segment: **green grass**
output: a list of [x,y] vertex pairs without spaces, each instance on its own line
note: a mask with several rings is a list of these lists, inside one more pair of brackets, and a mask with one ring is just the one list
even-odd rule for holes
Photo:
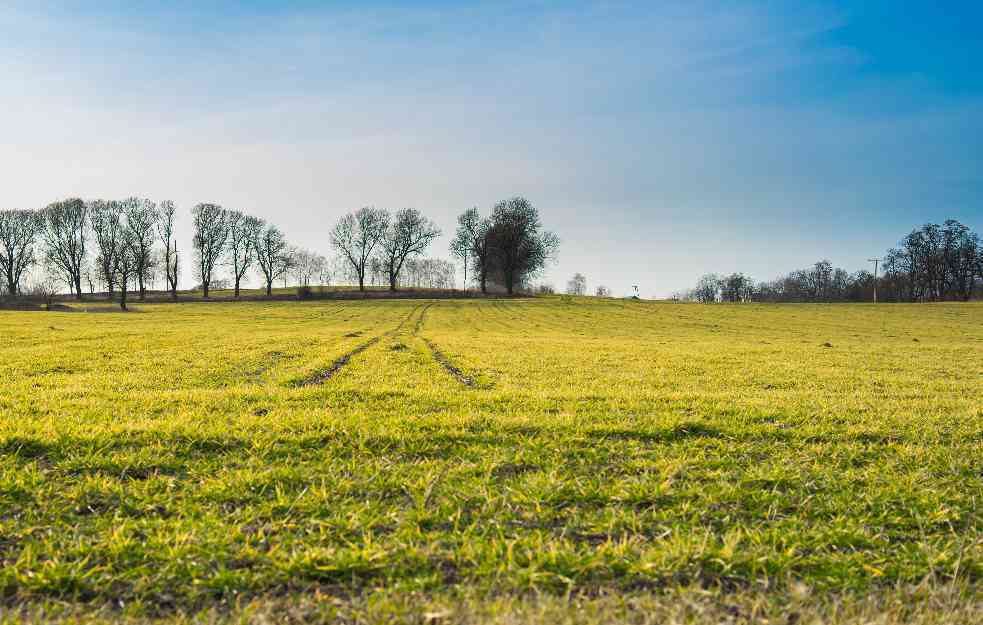
[[983,512],[983,304],[715,306],[553,298],[536,300],[291,302],[140,305],[131,314],[0,312],[0,600],[9,619],[309,620],[365,622],[711,622],[799,616],[839,621],[975,622],[983,613]]

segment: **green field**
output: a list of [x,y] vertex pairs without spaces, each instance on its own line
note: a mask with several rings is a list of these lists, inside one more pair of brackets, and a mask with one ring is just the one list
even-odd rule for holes
[[981,622],[983,611],[983,305],[696,305],[571,298],[485,300],[134,304],[135,312],[0,312],[0,608],[3,620],[38,619],[295,622],[707,622],[761,620],[772,622]]

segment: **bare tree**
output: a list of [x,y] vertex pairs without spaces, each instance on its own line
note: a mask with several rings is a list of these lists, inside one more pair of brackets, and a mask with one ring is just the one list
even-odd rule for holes
[[611,291],[608,287],[603,285],[599,285],[596,289],[595,293],[596,297],[601,298],[606,298],[611,297]]
[[239,298],[242,279],[256,260],[256,250],[255,241],[262,229],[263,223],[260,219],[250,216],[238,211],[228,211],[228,250],[230,265],[233,271],[234,287],[234,297]]
[[[735,272],[725,277],[719,278],[718,288],[721,301],[734,303],[749,302],[754,299],[755,291],[755,285],[753,279],[742,273]],[[843,273],[841,269],[836,271]]]
[[570,295],[576,295],[580,296],[585,295],[587,290],[586,277],[580,273],[575,273],[573,277],[568,281],[567,286],[566,293]]
[[363,208],[342,218],[334,228],[331,234],[331,243],[351,265],[358,282],[360,291],[365,291],[366,268],[374,250],[385,236],[389,220],[389,215],[385,210],[368,207]]
[[320,286],[328,286],[331,284],[333,277],[333,270],[330,261],[325,257],[317,253],[315,261],[315,269],[318,282]]
[[15,296],[21,293],[21,280],[24,274],[36,261],[34,250],[35,243],[44,226],[43,216],[36,210],[2,210],[0,214],[0,271],[3,275],[9,295]]
[[212,280],[212,274],[224,251],[228,237],[228,224],[227,211],[220,206],[215,204],[202,203],[195,206],[192,210],[194,225],[194,233],[193,244],[198,262],[196,268],[202,287],[204,297],[209,298],[209,287]]
[[164,244],[163,262],[165,270],[165,278],[167,287],[171,294],[172,301],[177,299],[178,274],[178,264],[177,243],[174,234],[174,221],[176,210],[174,203],[168,199],[159,204],[159,218],[157,222],[157,231],[159,239]]
[[296,249],[292,256],[292,270],[297,279],[299,285],[305,287],[309,287],[314,280],[320,280],[322,285],[324,283],[322,279],[328,266],[326,258],[314,252],[303,249]]
[[45,225],[44,235],[46,259],[51,267],[68,286],[78,299],[82,298],[81,282],[86,262],[86,246],[88,241],[87,224],[87,206],[81,199],[73,198],[51,204],[43,210]]
[[123,202],[124,212],[126,216],[127,240],[133,256],[132,261],[135,267],[135,274],[140,300],[145,299],[146,289],[146,283],[151,279],[155,261],[154,250],[155,230],[160,217],[157,204],[148,199],[132,197]]
[[487,282],[493,268],[492,225],[490,219],[482,219],[477,208],[472,208],[461,214],[458,218],[458,228],[451,243],[451,253],[460,258],[465,258],[465,289],[467,284],[467,265],[471,264],[473,268],[482,293],[487,293]]
[[128,224],[124,224],[118,242],[118,249],[114,255],[115,261],[114,271],[120,292],[120,307],[122,311],[127,311],[127,297],[130,283],[139,279],[140,268],[138,257],[143,253],[137,233],[137,229],[133,228]]
[[388,278],[390,291],[396,291],[400,273],[407,258],[413,256],[422,254],[435,238],[440,235],[440,230],[433,221],[425,217],[417,209],[405,208],[397,212],[386,229],[381,244],[380,256]]
[[543,269],[549,259],[553,258],[559,245],[559,240],[554,233],[542,231],[542,226],[537,209],[524,197],[515,197],[496,204],[492,214],[490,232],[495,268],[500,273],[508,293],[512,294],[515,288],[525,283]]
[[94,200],[87,203],[87,210],[96,246],[96,264],[99,277],[106,285],[108,293],[111,297],[115,289],[115,281],[117,270],[117,255],[121,248],[120,241],[123,235],[123,207],[121,203],[114,201]]
[[481,220],[477,207],[472,207],[458,217],[458,226],[454,236],[450,243],[449,248],[453,256],[461,259],[464,271],[464,290],[467,291],[468,267],[471,261],[475,240],[478,235],[478,230]]
[[291,266],[290,250],[285,237],[279,229],[272,225],[269,225],[258,233],[254,241],[257,263],[265,280],[267,296],[271,296],[273,282],[279,277],[284,276]]
[[693,298],[702,303],[713,303],[718,301],[718,296],[722,279],[717,274],[706,274],[700,278],[692,294]]

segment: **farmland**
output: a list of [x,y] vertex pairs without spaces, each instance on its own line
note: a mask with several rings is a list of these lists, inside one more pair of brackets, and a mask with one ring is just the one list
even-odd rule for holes
[[7,618],[141,619],[222,621],[515,622],[634,622],[796,619],[975,622],[983,615],[983,305],[695,305],[560,297],[520,299],[137,304],[128,312],[0,312],[0,600]]

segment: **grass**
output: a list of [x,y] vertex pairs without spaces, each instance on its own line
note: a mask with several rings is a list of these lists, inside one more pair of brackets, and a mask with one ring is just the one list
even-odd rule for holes
[[798,306],[708,306],[568,298],[530,300],[289,302],[139,305],[133,314],[0,312],[0,590],[1,620],[224,622],[638,622],[978,622],[983,615],[983,512],[983,304]]

